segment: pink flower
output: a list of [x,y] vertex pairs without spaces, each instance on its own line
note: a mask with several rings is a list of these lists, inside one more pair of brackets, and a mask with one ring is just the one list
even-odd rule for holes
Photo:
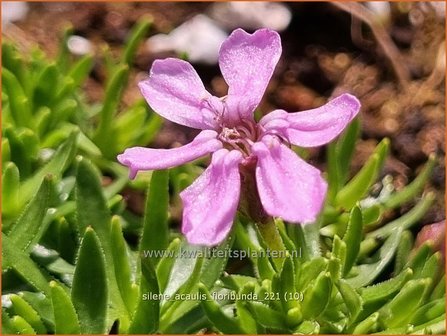
[[315,109],[296,113],[288,113],[282,110],[273,111],[256,123],[253,114],[263,95],[281,54],[281,42],[278,33],[263,28],[250,35],[241,29],[236,29],[220,47],[219,62],[223,76],[229,87],[228,95],[221,98],[214,97],[206,90],[197,73],[188,62],[171,58],[154,61],[149,78],[139,84],[142,94],[153,109],[160,115],[173,122],[202,130],[192,142],[182,147],[171,149],[153,149],[138,147],[130,148],[117,157],[120,162],[130,168],[130,177],[134,178],[139,170],[153,170],[170,168],[212,153],[211,163],[199,178],[180,194],[184,206],[182,231],[190,243],[211,246],[220,243],[229,233],[240,201],[241,191],[241,175],[252,167],[253,175],[256,181],[254,191],[257,195],[248,195],[248,199],[257,198],[266,214],[279,217],[290,222],[306,224],[315,220],[322,206],[326,194],[327,184],[318,170],[301,159],[289,148],[289,144],[307,147],[321,146],[334,139],[358,113],[360,106],[359,101],[352,95],[344,94]]

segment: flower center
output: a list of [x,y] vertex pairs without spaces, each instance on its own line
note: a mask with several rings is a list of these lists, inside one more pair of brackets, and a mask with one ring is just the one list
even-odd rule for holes
[[230,150],[235,149],[241,151],[244,156],[246,157],[250,156],[251,152],[251,146],[258,140],[259,134],[259,130],[257,125],[252,121],[245,120],[241,120],[239,124],[233,127],[228,127],[224,125],[222,127],[219,135],[219,139],[223,142],[225,147]]

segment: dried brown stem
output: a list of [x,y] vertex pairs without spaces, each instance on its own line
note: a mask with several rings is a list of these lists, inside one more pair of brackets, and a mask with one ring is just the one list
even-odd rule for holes
[[404,59],[381,23],[374,19],[374,15],[371,11],[361,4],[353,2],[332,2],[333,5],[349,13],[353,16],[369,26],[375,38],[382,49],[385,55],[389,60],[398,79],[401,86],[405,88],[409,85],[410,77],[409,71],[405,65]]

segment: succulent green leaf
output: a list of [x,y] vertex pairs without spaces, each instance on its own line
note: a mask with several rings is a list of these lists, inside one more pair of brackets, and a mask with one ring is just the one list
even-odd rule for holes
[[289,256],[285,259],[280,276],[280,297],[284,310],[287,311],[290,309],[295,308],[299,305],[298,301],[289,296],[292,295],[296,292],[295,283],[295,273],[293,261],[291,256]]
[[326,308],[328,304],[331,295],[332,287],[332,283],[330,274],[326,272],[322,272],[316,279],[315,282],[311,283],[305,291],[304,294],[304,298],[302,304],[302,308],[303,316],[305,319],[318,317]]
[[304,290],[308,284],[312,281],[317,278],[317,276],[326,270],[328,265],[328,259],[321,257],[312,259],[311,261],[304,263],[300,275],[300,277],[296,279],[297,283],[296,288],[298,290]]
[[318,322],[313,320],[306,320],[302,322],[294,332],[294,334],[305,334],[303,335],[310,334],[319,334],[320,330],[320,326]]
[[141,41],[145,36],[149,29],[151,24],[151,20],[145,19],[144,18],[137,22],[136,24],[132,29],[129,36],[124,48],[123,58],[123,62],[131,66],[131,62],[133,61],[138,46]]
[[346,209],[351,209],[356,203],[359,200],[366,194],[371,186],[376,180],[388,152],[389,144],[388,138],[379,143],[371,156],[362,168],[338,193],[335,200],[335,204]]
[[15,245],[16,248],[21,250],[26,251],[39,241],[46,229],[48,225],[43,225],[45,216],[51,202],[53,186],[52,185],[52,179],[50,176],[46,176],[43,181],[39,189],[34,197],[8,233],[11,243]]
[[358,288],[370,284],[383,270],[389,263],[392,259],[395,254],[400,238],[402,232],[402,228],[397,228],[391,232],[391,234],[380,249],[377,254],[376,262],[368,264],[362,264],[357,267],[358,271],[358,275],[354,277],[347,279],[348,283],[355,288]]
[[145,209],[145,214],[143,228],[143,232],[139,247],[140,252],[152,250],[154,253],[150,258],[155,268],[160,258],[160,253],[163,253],[168,245],[168,238],[169,234],[168,219],[169,195],[169,170],[162,170],[160,171],[153,171],[150,184],[148,191]]
[[409,268],[407,268],[396,276],[396,277],[374,285],[362,288],[361,292],[361,296],[366,305],[374,302],[381,301],[388,299],[397,293],[403,287],[405,283],[409,281],[413,275],[413,271]]
[[385,324],[388,328],[393,328],[404,325],[409,322],[416,311],[422,303],[426,290],[430,283],[430,279],[419,279],[417,280],[411,280],[405,284],[399,293],[395,296],[391,302],[390,302],[379,311],[382,318]]
[[36,334],[36,332],[32,327],[23,317],[19,316],[15,315],[17,316],[12,317],[11,322],[12,327],[15,329],[17,334],[29,335],[32,334],[32,335]]
[[135,306],[136,299],[134,296],[134,292],[132,288],[130,258],[130,254],[125,240],[123,236],[121,225],[118,217],[112,217],[111,238],[111,244],[113,247],[112,252],[114,264],[115,276],[120,292],[128,311],[133,311]]
[[12,269],[36,289],[43,292],[48,296],[50,295],[47,277],[49,276],[42,274],[43,270],[40,269],[29,256],[29,255],[16,247],[6,234],[2,233],[2,270]]
[[72,301],[79,318],[80,328],[82,333],[100,334],[106,333],[107,308],[108,300],[108,286],[106,272],[106,262],[100,241],[93,228],[88,227],[85,231],[81,244],[78,258],[75,270],[71,295]]
[[51,299],[54,313],[55,334],[77,334],[81,333],[81,332],[77,315],[69,294],[55,281],[50,282],[51,294]]
[[[142,275],[140,281],[140,296],[135,314],[134,315],[128,332],[131,334],[153,334],[157,332],[159,327],[160,305],[160,301],[156,299],[156,295],[160,294],[155,270],[153,265],[150,260],[141,256],[141,265]],[[149,293],[149,297],[145,297],[148,295]]]
[[223,311],[221,306],[213,299],[205,285],[199,283],[198,289],[201,296],[205,297],[201,302],[202,307],[207,317],[214,327],[215,327],[220,331],[226,334],[241,334],[246,333],[241,326],[238,319],[234,317],[229,315]]
[[375,327],[377,323],[379,316],[379,314],[380,313],[376,312],[371,315],[356,325],[352,333],[353,334],[369,334]]
[[402,216],[380,228],[367,234],[365,238],[374,238],[379,237],[383,238],[387,237],[397,228],[404,230],[409,229],[410,227],[418,222],[431,206],[435,198],[435,194],[430,192],[425,195],[418,203],[415,207]]
[[361,311],[363,306],[363,302],[362,298],[356,290],[344,280],[340,279],[336,284],[339,291],[342,296],[347,308],[349,312],[349,320],[351,324],[355,320]]
[[79,232],[82,235],[89,226],[95,231],[100,241],[104,253],[107,266],[106,270],[109,288],[110,299],[115,310],[120,318],[120,328],[125,331],[128,326],[130,313],[128,312],[117,283],[112,249],[116,248],[111,243],[111,218],[101,186],[98,173],[93,165],[87,160],[79,157],[76,175],[76,206]]
[[2,215],[6,217],[13,217],[17,216],[20,210],[19,196],[20,176],[19,171],[16,165],[12,162],[8,162],[3,168],[2,183]]
[[400,273],[404,268],[408,261],[409,256],[412,248],[413,248],[413,240],[414,242],[413,236],[411,232],[407,230],[405,230],[402,234],[399,244],[397,248],[395,265],[394,272],[396,274]]
[[357,258],[360,249],[360,245],[362,238],[362,231],[363,227],[362,222],[362,213],[358,207],[354,207],[351,211],[347,229],[343,238],[346,245],[346,258],[343,266],[343,274],[346,275],[350,270],[354,264]]
[[415,179],[401,190],[397,192],[392,194],[384,203],[385,207],[390,209],[395,208],[408,201],[415,197],[423,188],[430,177],[433,171],[433,169],[436,163],[436,155],[432,153],[429,157],[427,162],[424,167]]
[[263,303],[255,301],[248,301],[247,305],[259,324],[267,328],[281,331],[286,329],[286,321],[283,315],[277,311],[274,310],[267,305]]
[[70,164],[76,150],[76,142],[77,134],[73,132],[67,139],[57,150],[49,162],[31,177],[25,181],[23,183],[20,189],[20,198],[23,205],[34,195],[41,184],[43,179],[47,175],[52,175],[59,176]]
[[28,303],[21,297],[13,293],[10,297],[14,311],[16,315],[20,316],[29,323],[32,328],[38,333],[42,334],[46,333],[47,330],[38,314],[29,303]]
[[116,144],[114,142],[115,136],[111,134],[114,115],[118,109],[118,105],[125,85],[129,70],[129,67],[126,63],[118,66],[108,82],[105,95],[103,107],[100,112],[100,119],[97,131],[94,136],[94,140],[105,156],[110,158],[117,153],[115,153],[115,148]]
[[164,292],[169,279],[170,274],[176,258],[170,257],[178,254],[181,245],[181,241],[179,238],[175,238],[169,245],[166,251],[166,255],[162,258],[160,260],[156,268],[157,277],[159,284],[160,292]]
[[411,319],[410,323],[414,325],[420,325],[439,317],[445,314],[446,306],[445,308],[446,301],[445,303],[445,298],[439,298],[439,299],[429,302],[419,308],[415,313]]
[[3,68],[2,71],[2,86],[8,96],[10,109],[11,114],[15,122],[16,126],[21,127],[28,127],[32,126],[32,121],[33,119],[31,113],[30,103],[18,79],[9,69]]

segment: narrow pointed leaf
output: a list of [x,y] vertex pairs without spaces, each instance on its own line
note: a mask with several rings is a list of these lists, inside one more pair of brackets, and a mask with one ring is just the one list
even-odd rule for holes
[[76,150],[76,133],[72,133],[67,139],[57,150],[50,161],[36,173],[30,178],[25,181],[20,188],[21,204],[25,204],[36,192],[40,185],[44,177],[49,174],[53,175],[58,176],[69,166]]
[[50,282],[51,294],[51,299],[54,311],[54,315],[55,331],[56,334],[77,334],[81,333],[77,315],[74,307],[69,295],[56,281]]
[[[169,192],[169,170],[163,170],[161,171],[153,171],[147,197],[145,211],[145,215],[143,227],[143,232],[139,248],[141,252],[150,250],[162,253],[168,245],[168,237],[169,233],[168,222]],[[161,256],[153,254],[150,259],[154,266],[156,266]]]
[[106,333],[107,306],[108,300],[108,285],[106,275],[106,263],[100,241],[93,228],[87,228],[80,246],[79,254],[74,275],[72,290],[71,295],[74,307],[79,317],[81,333],[100,334]]
[[347,229],[345,234],[343,240],[346,244],[346,257],[343,267],[343,274],[347,275],[357,259],[360,248],[360,244],[362,239],[362,231],[363,227],[362,222],[362,213],[358,207],[354,207],[351,211]]
[[[140,296],[135,314],[134,315],[128,332],[131,334],[153,334],[157,332],[159,327],[160,301],[154,298],[160,293],[155,271],[153,266],[149,259],[142,257],[141,264],[142,275],[140,281]],[[149,293],[150,297],[144,297],[148,295]]]
[[48,209],[50,206],[52,195],[52,182],[51,177],[45,177],[39,189],[34,197],[27,206],[22,214],[17,221],[12,227],[8,234],[12,244],[17,248],[24,251],[28,250],[33,245],[38,242],[46,230],[47,225],[44,225],[44,218]]
[[13,294],[10,297],[15,314],[20,316],[25,319],[36,332],[42,334],[46,333],[46,328],[43,323],[38,314],[24,299],[17,295]]

